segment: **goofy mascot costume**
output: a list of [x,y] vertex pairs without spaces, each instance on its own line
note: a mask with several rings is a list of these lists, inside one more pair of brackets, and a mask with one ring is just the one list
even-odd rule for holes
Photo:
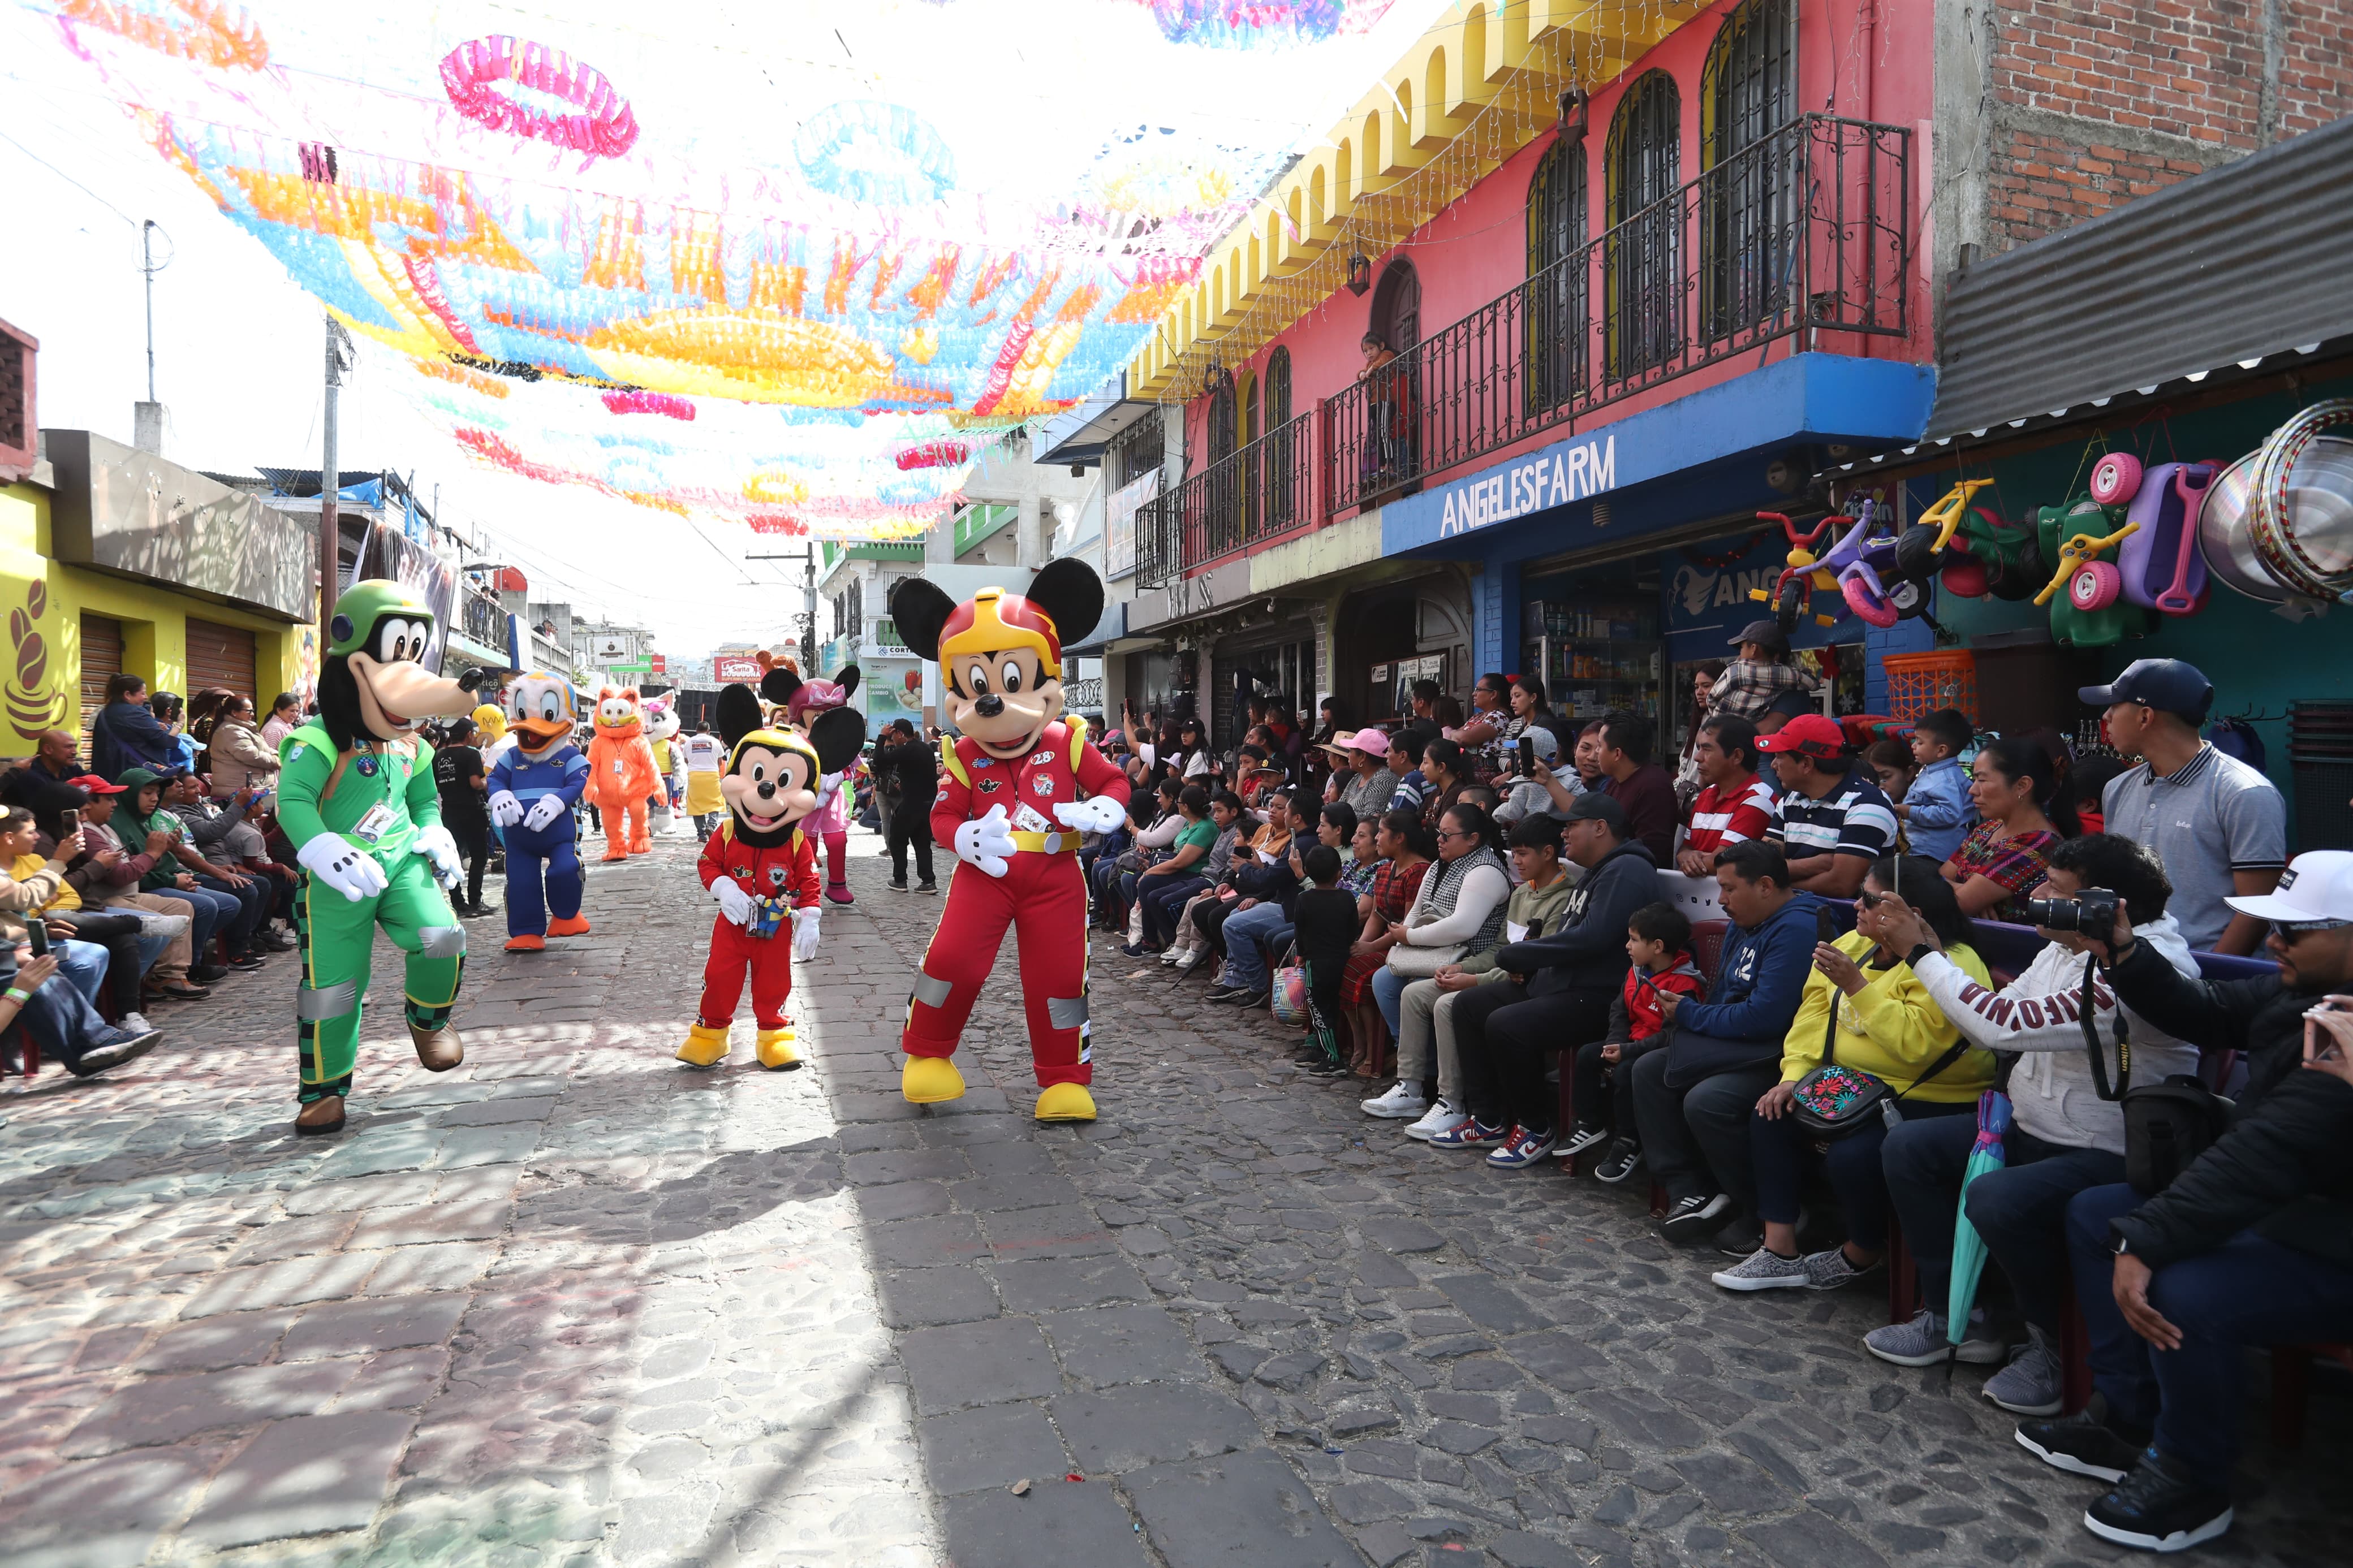
[[820,910],[815,845],[804,826],[818,806],[822,777],[845,768],[864,745],[864,717],[853,710],[835,707],[811,721],[807,736],[765,723],[761,696],[773,704],[786,704],[800,683],[797,673],[773,668],[764,675],[760,697],[746,685],[729,685],[718,696],[718,721],[728,755],[719,781],[727,817],[704,845],[696,871],[720,908],[712,932],[698,1017],[675,1057],[693,1068],[712,1068],[730,1052],[730,1026],[748,973],[753,996],[757,1060],[769,1070],[799,1066],[785,1009],[790,990],[792,960],[813,958],[818,939]]
[[1018,933],[1020,973],[1039,1095],[1033,1115],[1041,1121],[1093,1121],[1087,978],[1087,893],[1076,858],[1082,834],[1108,832],[1124,822],[1130,792],[1125,774],[1088,742],[1083,720],[1062,721],[1062,643],[1092,632],[1103,608],[1103,584],[1085,563],[1066,557],[1048,563],[1020,596],[993,587],[959,605],[923,578],[902,579],[890,597],[891,614],[908,647],[941,665],[947,716],[961,734],[941,747],[946,774],[930,819],[934,840],[952,847],[960,860],[940,922],[916,978],[902,1039],[904,1098],[919,1104],[955,1100],[966,1087],[951,1058],[1009,924]]

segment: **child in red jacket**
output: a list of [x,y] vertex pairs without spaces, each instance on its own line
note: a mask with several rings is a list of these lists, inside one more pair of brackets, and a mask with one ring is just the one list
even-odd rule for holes
[[1606,1038],[1583,1045],[1576,1055],[1574,1090],[1577,1126],[1556,1152],[1567,1160],[1614,1140],[1594,1173],[1597,1179],[1615,1185],[1628,1180],[1641,1165],[1633,1104],[1631,1064],[1636,1058],[1667,1043],[1658,994],[1670,990],[1692,998],[1703,995],[1705,983],[1689,950],[1693,931],[1689,919],[1667,902],[1656,902],[1636,910],[1630,920],[1626,947],[1630,962],[1620,994],[1613,1001]]

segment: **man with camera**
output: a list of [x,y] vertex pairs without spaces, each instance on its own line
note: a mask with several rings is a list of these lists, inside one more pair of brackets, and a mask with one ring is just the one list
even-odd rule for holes
[[[2187,1043],[2245,1053],[2249,1074],[2225,1132],[2174,1174],[2162,1156],[2167,1145],[2194,1144],[2201,1128],[2192,1087],[2162,1084],[2161,1124],[2126,1115],[2140,1144],[2127,1150],[2135,1183],[2088,1188],[2069,1204],[2066,1232],[2097,1397],[2072,1418],[2021,1423],[2019,1441],[2058,1468],[2118,1483],[2086,1510],[2085,1527],[2106,1541],[2144,1549],[2173,1552],[2223,1534],[2232,1521],[2228,1479],[2238,1454],[2244,1346],[2353,1340],[2353,851],[2314,851],[2296,858],[2272,894],[2227,898],[2232,914],[2272,926],[2266,945],[2278,968],[2270,977],[2221,982],[2187,978],[2136,929],[2127,905],[2106,942],[2092,942],[2120,1000],[2137,1016],[2162,1017]],[[2167,1135],[2154,1142],[2137,1130],[2144,1124]]]
[[2063,1367],[2058,1349],[2070,1268],[2064,1238],[2067,1206],[2077,1192],[2126,1180],[2125,1086],[2196,1071],[2199,1053],[2119,1001],[2100,974],[2084,932],[2112,929],[2120,901],[2139,941],[2179,973],[2195,979],[2198,967],[2166,906],[2171,890],[2163,869],[2146,847],[2114,835],[2091,835],[2059,845],[2026,911],[2048,943],[2010,985],[1992,991],[1946,958],[1935,932],[1908,908],[1885,916],[1889,946],[1907,952],[1915,973],[1940,1008],[1975,1045],[2020,1057],[2008,1086],[2014,1114],[2003,1166],[1962,1187],[1977,1130],[1974,1118],[1911,1119],[1889,1133],[1882,1155],[1886,1183],[1918,1271],[1924,1306],[1910,1321],[1874,1329],[1863,1341],[1873,1356],[1901,1365],[2001,1362],[2005,1346],[1974,1319],[1955,1352],[1946,1312],[1957,1205],[1965,1200],[1968,1219],[2010,1281],[2028,1337],[1981,1391],[1990,1402],[2021,1415],[2057,1415],[2063,1407]]

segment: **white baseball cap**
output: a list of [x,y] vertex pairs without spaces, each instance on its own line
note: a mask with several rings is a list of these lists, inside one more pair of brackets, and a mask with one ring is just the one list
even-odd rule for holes
[[2318,850],[2297,856],[2283,874],[2274,893],[2263,896],[2225,898],[2224,902],[2235,911],[2257,919],[2277,922],[2353,921],[2353,851]]

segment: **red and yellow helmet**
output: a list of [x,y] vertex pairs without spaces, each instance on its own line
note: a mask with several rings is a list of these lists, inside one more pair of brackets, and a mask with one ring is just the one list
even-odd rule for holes
[[1027,598],[991,586],[956,606],[943,625],[938,645],[938,661],[944,664],[963,654],[994,652],[1021,647],[1033,647],[1039,655],[1041,673],[1059,679],[1062,673],[1060,637],[1050,616]]

